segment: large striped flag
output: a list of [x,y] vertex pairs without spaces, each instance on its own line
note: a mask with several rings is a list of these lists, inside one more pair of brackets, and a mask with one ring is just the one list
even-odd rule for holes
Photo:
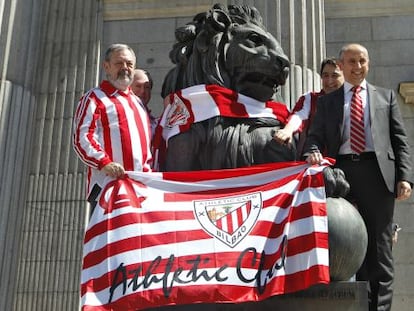
[[82,310],[140,310],[156,306],[204,303],[240,303],[250,301],[260,301],[272,296],[303,290],[314,284],[329,282],[328,230],[322,166],[311,166],[303,162],[285,162],[246,168],[215,171],[155,173],[129,172],[127,178],[108,181],[99,198],[98,204],[91,217],[84,240],[83,268],[81,278],[81,296]]

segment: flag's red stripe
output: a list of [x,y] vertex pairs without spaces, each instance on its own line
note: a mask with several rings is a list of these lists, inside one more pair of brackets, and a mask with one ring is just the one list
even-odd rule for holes
[[289,239],[288,241],[287,256],[291,257],[292,256],[297,255],[301,253],[310,251],[315,247],[328,249],[328,233],[316,232],[312,232],[312,233],[295,238]]
[[216,227],[222,230],[223,228],[223,218],[224,217],[220,218],[215,222]]
[[162,175],[164,180],[176,181],[185,182],[200,182],[209,180],[213,180],[239,177],[258,174],[280,169],[303,165],[307,162],[302,161],[300,162],[291,161],[289,162],[282,162],[256,165],[251,167],[245,167],[234,169],[206,170],[198,171],[174,172],[163,172]]
[[235,230],[234,231],[234,226],[236,226],[236,225],[233,221],[232,214],[235,212],[231,213],[230,213],[226,215],[227,228],[227,232],[230,234],[233,234]]
[[324,177],[322,173],[317,174],[304,176],[300,176],[302,177],[297,179],[300,180],[300,183],[298,188],[297,191],[302,191],[309,188],[316,188],[324,186]]

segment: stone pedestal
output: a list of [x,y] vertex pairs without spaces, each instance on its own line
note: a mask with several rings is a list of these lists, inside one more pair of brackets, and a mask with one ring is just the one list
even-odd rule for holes
[[251,303],[233,304],[197,304],[189,305],[171,306],[149,309],[153,311],[187,311],[191,310],[204,311],[253,311],[264,310],[275,311],[279,310],[300,311],[368,311],[368,295],[366,282],[352,282],[342,281],[340,282],[333,282],[328,285],[316,285],[304,291],[273,297],[264,301]]
[[267,301],[263,302],[266,306],[266,310],[278,310],[301,311],[329,311],[333,310],[338,311],[368,311],[368,295],[366,282],[334,282],[328,285],[318,285],[304,291],[282,296],[277,296],[272,298]]

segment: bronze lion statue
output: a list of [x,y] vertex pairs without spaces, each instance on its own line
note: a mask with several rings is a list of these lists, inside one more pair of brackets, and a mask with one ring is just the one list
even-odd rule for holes
[[261,15],[255,7],[232,5],[227,6],[215,4],[210,11],[198,14],[194,17],[193,21],[182,27],[177,28],[175,34],[177,42],[170,53],[170,59],[176,66],[167,75],[164,81],[162,92],[163,97],[178,90],[199,84],[216,84],[233,90],[261,101],[269,100],[274,96],[277,87],[285,83],[289,70],[289,60],[277,40],[263,27]]
[[[260,13],[255,7],[234,5],[224,6],[216,3],[210,11],[196,15],[191,22],[175,31],[177,42],[170,53],[170,57],[175,66],[167,75],[163,83],[162,96],[164,97],[186,88],[197,85],[217,85],[261,102],[270,101],[277,96],[277,88],[285,83],[289,70],[289,60],[283,51],[279,43],[263,26]],[[165,165],[160,167],[164,170],[189,170],[229,168],[265,163],[295,160],[295,145],[283,146],[272,139],[274,132],[283,126],[288,112],[284,104],[279,103],[277,117],[261,117],[255,118],[239,116],[235,118],[218,115],[193,124],[189,130],[169,139]],[[199,106],[205,103],[194,103]]]
[[[207,12],[197,14],[191,22],[176,30],[176,42],[170,53],[170,57],[175,66],[167,75],[163,84],[162,95],[166,100],[167,104],[155,136],[155,144],[160,146],[160,140],[165,139],[164,157],[159,156],[161,148],[156,149],[155,157],[161,171],[184,171],[241,167],[259,164],[295,160],[296,152],[295,144],[280,144],[273,139],[274,132],[284,126],[289,112],[283,103],[277,102],[279,86],[285,83],[289,70],[289,60],[277,40],[264,27],[260,13],[254,7],[242,5],[225,5],[216,4]],[[330,240],[330,258],[336,258],[331,263],[334,273],[330,275],[333,280],[346,280],[360,267],[366,250],[361,251],[354,245],[355,254],[345,250],[340,244]],[[328,168],[324,171],[327,196],[344,197],[350,188],[341,170]],[[328,202],[328,217],[335,217],[334,213],[329,212],[329,206],[339,205],[336,210],[343,206],[340,200],[333,204]],[[336,233],[343,230],[329,227],[333,232],[332,237],[340,239]],[[337,225],[346,224],[346,221],[331,221]],[[363,241],[359,241],[363,249]],[[341,264],[335,266],[335,261]]]

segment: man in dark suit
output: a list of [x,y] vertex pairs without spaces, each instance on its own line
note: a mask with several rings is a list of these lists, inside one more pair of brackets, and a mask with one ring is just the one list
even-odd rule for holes
[[[394,273],[392,251],[392,229],[395,198],[402,201],[411,195],[411,172],[412,166],[406,133],[394,91],[374,86],[365,81],[369,68],[369,58],[367,49],[359,44],[352,43],[344,46],[339,53],[339,66],[343,71],[345,82],[341,88],[318,99],[317,111],[306,142],[304,155],[309,163],[316,164],[320,163],[323,157],[319,150],[327,150],[327,156],[337,159],[335,166],[343,170],[351,188],[348,199],[356,205],[366,225],[368,233],[368,245],[366,257],[356,276],[358,280],[367,280],[369,285],[369,311],[383,311],[391,309]],[[358,133],[354,136],[357,121],[353,121],[357,102],[363,105],[359,112],[361,125]],[[361,86],[355,92],[354,87]]]

